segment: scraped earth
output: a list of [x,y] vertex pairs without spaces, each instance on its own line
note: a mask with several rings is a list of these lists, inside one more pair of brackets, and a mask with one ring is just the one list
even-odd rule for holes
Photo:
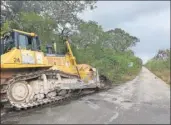
[[49,124],[47,123],[54,124],[84,124],[89,123],[96,124],[100,123],[101,124],[122,124],[127,123],[144,124],[148,123],[159,124],[170,124],[170,87],[160,79],[153,74],[147,69],[143,67],[139,75],[133,80],[111,89],[107,91],[94,94],[90,96],[86,96],[79,99],[71,102],[65,105],[61,105],[57,106],[53,105],[43,108],[39,109],[35,109],[29,112],[23,113],[19,113],[16,115],[12,114],[7,116],[1,120],[1,123],[20,124]]

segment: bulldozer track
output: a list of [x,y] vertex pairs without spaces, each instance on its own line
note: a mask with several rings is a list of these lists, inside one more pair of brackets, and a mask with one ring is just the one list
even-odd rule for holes
[[6,110],[4,115],[1,116],[1,119],[2,121],[10,117],[25,115],[26,114],[36,110],[42,110],[40,109],[45,108],[49,106],[50,105],[52,107],[56,106],[65,105],[71,102],[71,101],[78,100],[78,99],[83,97],[88,96],[101,92],[111,89],[112,88],[108,86],[108,87],[101,89],[97,91],[92,92],[94,93],[84,94],[78,94],[72,95],[66,98],[61,99],[51,102],[53,103],[49,103],[41,105],[40,105],[34,108],[27,108],[27,110],[25,109],[17,110],[13,110],[13,108],[3,109]]
[[[41,100],[39,100],[33,101],[28,103],[24,102],[20,104],[11,104],[9,101],[8,104],[10,107],[11,108],[17,110],[24,110],[32,108],[37,107],[51,103],[56,103],[56,102],[60,103],[66,100],[71,99],[75,97],[80,97],[91,94],[97,92],[97,88],[89,88],[85,89],[79,89],[81,90],[75,93],[72,93],[71,90],[68,90],[67,94],[64,96],[56,96],[52,98],[45,98]],[[1,91],[3,91],[3,93],[7,94],[7,92],[8,86],[18,81],[25,81],[30,80],[35,78],[39,78],[42,74],[46,74],[47,76],[51,76],[51,78],[55,78],[55,76],[57,73],[66,78],[80,79],[79,78],[77,75],[68,74],[58,70],[40,70],[42,71],[38,71],[31,73],[19,74],[14,77],[13,77],[7,81],[5,85],[6,85],[6,89]],[[83,93],[86,91],[90,91],[90,93]],[[102,87],[101,89],[103,90]],[[79,90],[78,88],[77,90]],[[6,100],[8,100],[7,98]],[[3,109],[5,109],[4,107]]]

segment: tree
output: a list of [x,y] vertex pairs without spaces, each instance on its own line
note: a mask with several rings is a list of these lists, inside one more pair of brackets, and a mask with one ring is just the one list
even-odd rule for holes
[[9,28],[10,26],[10,22],[8,20],[7,23],[6,21],[2,27],[1,25],[1,36],[6,32],[10,30]]
[[13,21],[6,21],[9,23],[9,27],[12,29],[18,29],[28,32],[34,32],[39,36],[42,41],[42,50],[45,51],[45,48],[47,43],[51,43],[57,40],[59,36],[53,31],[54,27],[56,27],[56,25],[55,21],[46,16],[41,16],[33,12],[21,12],[18,17],[17,22],[17,23]]
[[39,15],[40,14],[44,16],[48,16],[54,20],[56,21],[57,27],[54,27],[55,31],[62,37],[63,36],[69,35],[69,34],[71,31],[76,29],[78,24],[80,24],[81,21],[78,16],[78,13],[80,13],[84,10],[88,8],[93,9],[95,8],[95,1],[2,1],[1,7],[3,7],[2,14],[5,18],[5,20],[9,20],[13,19],[13,21],[14,21],[18,20],[20,12],[33,12]]
[[159,50],[155,57],[154,58],[154,59],[163,60],[167,60],[170,56],[170,50],[168,49],[164,49],[166,50]]
[[72,34],[71,38],[73,42],[77,47],[78,48],[86,48],[92,45],[93,44],[100,44],[101,40],[103,36],[103,32],[104,33],[102,28],[101,26],[96,23],[98,22],[91,21],[87,22],[81,22],[83,23],[78,26],[78,30]]
[[4,17],[4,21],[13,19],[13,21],[18,18],[19,14],[21,11],[26,12],[34,12],[38,14],[40,14],[40,13],[42,10],[41,2],[39,1],[14,1],[8,0],[10,1],[1,1],[1,6],[2,10],[0,11],[2,11],[1,15]]
[[[110,32],[105,32],[101,26],[97,23],[93,21],[87,21],[89,22],[84,22],[80,25],[78,27],[78,31],[74,32],[71,37],[72,41],[72,46],[74,53],[74,54],[77,58],[78,63],[86,63],[91,65],[95,67],[99,70],[100,74],[105,76],[110,80],[114,82],[122,79],[122,75],[129,74],[138,72],[141,67],[142,63],[142,60],[134,56],[134,52],[128,48],[132,46],[137,44],[135,43],[139,40],[135,37],[130,35],[123,30],[121,29],[116,29]],[[131,62],[135,63],[134,64],[133,68],[128,68],[128,64]]]
[[139,42],[139,40],[137,37],[133,36],[132,36],[128,33],[121,29],[117,28],[113,30],[110,30],[106,32],[103,29],[98,23],[93,21],[88,21],[90,22],[83,22],[78,26],[78,30],[72,34],[72,37],[71,37],[75,44],[76,44],[77,48],[81,48],[79,47],[85,48],[91,46],[93,45],[91,44],[100,44],[100,45],[102,49],[106,48],[110,48],[115,50],[117,52],[124,52],[126,51],[130,53],[130,54],[134,54],[133,53],[129,48],[136,45],[137,42]]
[[108,47],[112,48],[116,51],[125,51],[130,47],[135,46],[138,41],[139,43],[139,39],[137,37],[133,36],[130,35],[130,34],[119,28],[115,28],[117,29],[107,31],[106,33],[108,34],[108,38],[105,42],[105,43]]

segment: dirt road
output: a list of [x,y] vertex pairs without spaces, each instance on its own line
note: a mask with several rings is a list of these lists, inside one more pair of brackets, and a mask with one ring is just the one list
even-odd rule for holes
[[6,123],[16,123],[27,124],[25,123],[34,124],[32,123],[39,124],[54,123],[58,124],[59,123],[63,124],[72,123],[95,123],[108,124],[115,123],[113,124],[134,123],[165,123],[170,124],[170,87],[144,67],[143,68],[139,75],[134,80],[113,88],[105,92],[98,93],[91,96],[87,96],[75,101],[71,101],[69,104],[61,106],[52,106],[37,110],[36,109],[30,113],[20,116],[12,116],[1,122]]

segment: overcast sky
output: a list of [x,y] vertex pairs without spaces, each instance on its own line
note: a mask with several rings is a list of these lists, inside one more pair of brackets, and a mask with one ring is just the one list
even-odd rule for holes
[[88,10],[81,14],[81,18],[82,18],[87,21],[89,20],[93,20],[99,23],[104,29],[105,30],[113,29],[118,27],[123,29],[132,35],[136,36],[140,39],[140,43],[137,44],[133,49],[136,55],[137,56],[141,58],[145,62],[156,54],[159,49],[163,49],[170,48],[170,2],[168,1],[99,1],[96,3],[97,7],[96,9],[92,11]]

